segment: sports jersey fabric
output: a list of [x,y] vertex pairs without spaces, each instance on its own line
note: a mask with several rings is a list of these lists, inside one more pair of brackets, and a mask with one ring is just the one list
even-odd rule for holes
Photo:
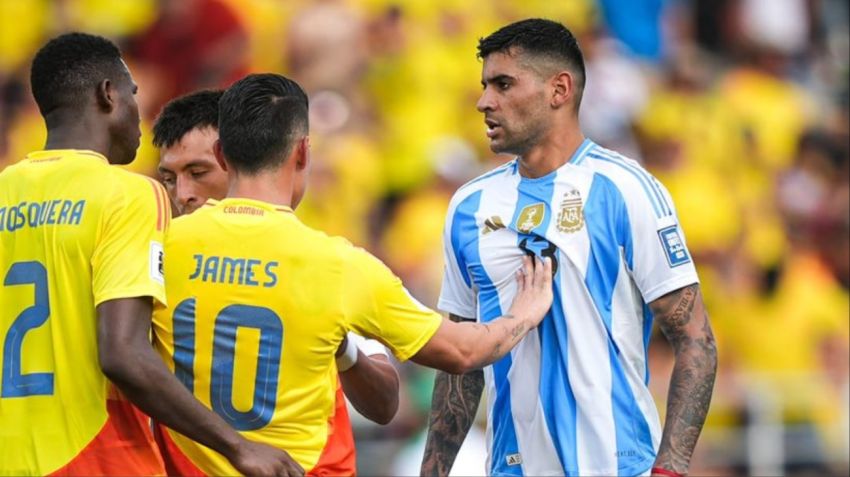
[[488,472],[492,475],[637,475],[649,469],[655,457],[660,437],[660,421],[648,387],[647,347],[653,319],[648,304],[664,294],[699,281],[668,193],[641,165],[586,140],[566,164],[546,176],[533,179],[520,176],[516,159],[460,187],[450,203],[444,234],[446,269],[438,307],[451,314],[487,322],[501,315],[509,306],[516,292],[515,271],[520,267],[523,254],[553,257],[555,295],[552,308],[538,327],[530,332],[511,353],[485,370],[488,407]]
[[[334,411],[337,376],[334,354],[348,330],[379,339],[401,360],[407,360],[427,342],[440,326],[441,316],[412,300],[397,277],[377,259],[341,238],[333,238],[302,224],[289,209],[254,200],[229,198],[218,202],[212,201],[192,214],[175,219],[165,243],[165,273],[170,305],[154,312],[155,346],[179,379],[203,402],[245,436],[284,449],[309,472],[318,462],[327,443],[329,420]],[[204,473],[233,475],[236,471],[221,455],[168,430],[176,446]]]
[[162,475],[164,469],[144,416],[122,397],[101,372],[98,360],[95,307],[107,300],[148,295],[164,305],[165,297],[161,268],[163,235],[171,218],[165,191],[154,181],[109,165],[104,156],[84,150],[48,150],[35,152],[0,173],[0,333],[0,357],[3,369],[0,384],[0,475],[43,475],[51,473],[77,475],[131,474]]

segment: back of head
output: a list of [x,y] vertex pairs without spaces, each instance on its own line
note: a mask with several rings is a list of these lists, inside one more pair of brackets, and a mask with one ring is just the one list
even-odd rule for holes
[[64,34],[52,39],[39,50],[33,59],[30,78],[33,95],[41,113],[45,117],[52,112],[60,108],[78,109],[84,106],[89,98],[94,98],[97,85],[106,78],[116,83],[122,75],[126,74],[119,49],[108,39],[98,36],[75,32]]
[[224,92],[223,90],[201,90],[176,98],[165,105],[155,121],[153,128],[153,145],[159,148],[166,148],[171,147],[180,141],[186,134],[194,129],[218,128],[219,108],[219,102]]
[[485,60],[491,53],[501,53],[519,56],[521,62],[542,75],[549,75],[566,69],[572,73],[576,88],[576,108],[578,107],[584,87],[586,74],[583,54],[574,35],[563,25],[552,20],[534,18],[523,20],[507,25],[486,37],[479,40],[478,47],[478,57]]
[[297,83],[281,75],[273,74],[252,74],[233,84],[223,95],[219,103],[219,136],[221,147],[229,165],[241,173],[252,174],[279,167],[290,154],[298,140],[308,134],[308,97]]

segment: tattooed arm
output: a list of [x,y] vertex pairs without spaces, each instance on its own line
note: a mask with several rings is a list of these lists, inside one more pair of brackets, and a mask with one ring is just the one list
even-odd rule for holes
[[669,389],[665,424],[657,457],[654,466],[685,475],[688,471],[689,463],[708,411],[716,374],[718,352],[698,284],[694,284],[670,293],[653,301],[650,306],[662,331],[674,350],[675,362]]
[[517,291],[508,313],[487,323],[457,323],[444,318],[435,333],[410,359],[415,363],[456,374],[462,374],[491,364],[500,359],[522,340],[529,330],[537,326],[551,307],[553,297],[552,282],[552,262],[551,258],[535,259],[526,256],[522,258],[523,266],[517,273]]
[[[420,473],[424,476],[447,476],[453,464],[457,454],[472,424],[478,408],[484,385],[483,371],[479,369],[459,375],[438,371],[436,376],[429,419],[429,426],[424,455]],[[450,319],[455,322],[473,320],[450,314]]]

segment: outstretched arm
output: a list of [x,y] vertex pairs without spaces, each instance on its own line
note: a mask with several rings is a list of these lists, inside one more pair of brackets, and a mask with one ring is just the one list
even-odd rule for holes
[[508,313],[487,323],[456,323],[444,318],[438,329],[428,342],[409,359],[419,364],[456,374],[462,374],[489,365],[502,358],[522,340],[528,332],[539,324],[551,307],[553,298],[552,279],[552,259],[547,257],[542,259],[523,256],[523,267],[517,273],[517,293]]
[[[399,377],[395,368],[389,361],[387,357],[379,353],[375,354],[366,354],[357,344],[357,336],[349,333],[340,345],[337,357],[337,362],[340,370],[339,374],[344,393],[355,409],[363,416],[379,424],[386,424],[390,422],[397,412],[399,403]],[[343,369],[343,364],[352,360],[345,357],[350,353],[357,353],[353,364]]]
[[650,306],[662,331],[674,350],[675,362],[669,389],[665,424],[657,457],[654,466],[683,475],[688,473],[689,463],[708,411],[716,374],[717,362],[716,345],[698,285],[694,284],[670,293],[652,302]]
[[[479,369],[459,375],[438,371],[436,376],[429,419],[429,426],[424,455],[420,472],[421,476],[447,476],[454,462],[458,452],[474,420],[479,404],[484,385],[483,371]],[[450,314],[450,320],[456,322],[473,320]]]

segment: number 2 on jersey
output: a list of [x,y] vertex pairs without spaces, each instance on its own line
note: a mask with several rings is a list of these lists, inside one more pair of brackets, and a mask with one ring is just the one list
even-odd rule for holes
[[[216,317],[215,321],[210,382],[210,402],[214,411],[237,430],[252,430],[260,428],[269,423],[274,412],[277,394],[278,376],[282,350],[283,330],[280,318],[269,308],[234,304],[223,308]],[[233,404],[233,378],[237,332],[240,326],[260,330],[260,338],[252,407],[247,411],[238,411]],[[173,321],[175,375],[190,391],[194,392],[195,318],[195,298],[190,298],[181,302],[174,310]]]
[[5,337],[2,360],[2,398],[24,397],[38,395],[52,395],[54,391],[54,373],[36,373],[22,374],[22,343],[27,332],[46,323],[50,314],[47,280],[47,271],[42,263],[35,261],[13,263],[4,279],[4,286],[34,285],[34,304],[22,311],[12,323]]

